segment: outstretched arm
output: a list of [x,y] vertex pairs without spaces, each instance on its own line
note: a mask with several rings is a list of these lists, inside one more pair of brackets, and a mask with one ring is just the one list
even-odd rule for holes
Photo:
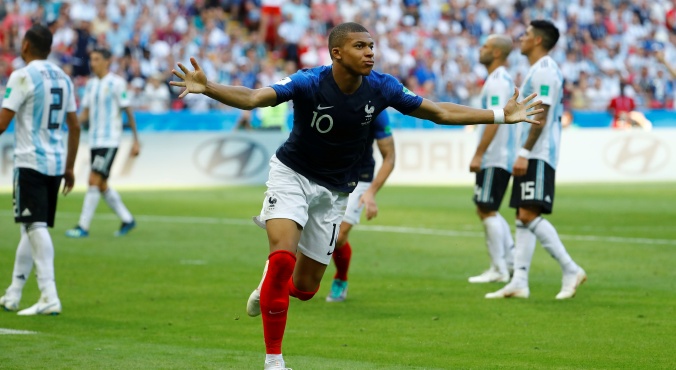
[[[424,99],[419,108],[409,115],[419,118],[432,121],[438,124],[445,125],[470,125],[499,123],[500,119],[496,117],[494,111],[485,109],[478,109],[456,104],[448,103],[437,103]],[[504,108],[504,123],[511,124],[521,122],[528,122],[534,124],[540,124],[537,120],[527,118],[543,111],[538,107],[542,101],[531,102],[538,94],[532,94],[520,102],[516,102],[519,92],[515,88],[515,93]]]
[[375,200],[375,196],[392,172],[395,164],[395,151],[394,140],[392,136],[390,136],[376,141],[380,152],[383,158],[383,162],[378,172],[369,187],[362,196],[360,200],[360,205],[364,203],[366,210],[366,216],[368,221],[377,216],[378,210]]
[[140,151],[140,146],[137,129],[135,118],[132,108],[128,106],[124,108],[127,115],[129,125],[132,131],[133,137],[133,143],[131,151],[131,155],[135,157],[139,155]]
[[267,87],[255,90],[240,86],[233,86],[223,85],[207,81],[206,76],[194,58],[189,58],[194,69],[195,70],[191,71],[179,62],[178,65],[181,71],[172,70],[173,74],[183,81],[170,81],[171,86],[185,87],[186,89],[180,94],[179,98],[182,98],[189,93],[201,93],[226,105],[240,109],[249,110],[259,107],[271,106],[275,104],[277,99],[276,92],[271,88]]

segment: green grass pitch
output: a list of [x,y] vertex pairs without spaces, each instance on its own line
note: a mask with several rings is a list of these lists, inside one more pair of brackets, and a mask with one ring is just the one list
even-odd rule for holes
[[[676,185],[666,184],[559,185],[554,214],[549,216],[573,258],[587,270],[589,280],[571,301],[555,301],[561,278],[559,267],[540,246],[536,250],[531,273],[531,298],[527,300],[485,300],[482,295],[502,285],[468,285],[467,277],[482,272],[488,265],[487,253],[468,187],[435,188],[385,187],[378,196],[380,216],[355,228],[350,239],[354,249],[348,300],[344,304],[324,302],[334,269],[330,266],[317,296],[307,303],[292,300],[283,351],[288,367],[302,369],[676,369]],[[51,232],[56,248],[56,277],[64,314],[57,317],[22,317],[0,311],[0,333],[10,329],[37,332],[32,335],[0,335],[0,369],[262,369],[264,354],[261,319],[246,316],[245,306],[249,293],[257,285],[267,253],[267,240],[264,231],[254,226],[249,217],[258,213],[263,199],[263,187],[238,187],[200,190],[119,192],[138,220],[138,228],[125,238],[112,237],[119,224],[102,201],[88,239],[72,240],[63,236],[66,229],[77,224],[83,193],[60,197],[57,225]],[[11,217],[11,195],[0,193],[0,290],[9,284],[19,232]],[[34,275],[24,290],[22,309],[34,303],[39,298]],[[504,201],[502,213],[509,221],[514,217]]]

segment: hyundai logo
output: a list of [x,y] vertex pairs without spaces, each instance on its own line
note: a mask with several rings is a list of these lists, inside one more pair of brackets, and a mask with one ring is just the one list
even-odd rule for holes
[[269,156],[265,147],[258,143],[248,138],[242,137],[228,137],[210,140],[200,145],[196,151],[193,158],[194,162],[198,168],[213,177],[221,179],[245,179],[256,175],[262,170],[266,169],[268,164]]
[[652,173],[658,171],[667,165],[670,157],[669,147],[655,136],[647,134],[631,132],[631,136],[627,135],[610,142],[605,149],[605,162],[612,168],[621,173],[628,175],[640,175]]

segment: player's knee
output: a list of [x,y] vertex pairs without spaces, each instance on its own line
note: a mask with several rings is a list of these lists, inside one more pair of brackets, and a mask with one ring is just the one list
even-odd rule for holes
[[482,207],[477,207],[476,212],[480,219],[483,220],[486,218],[497,215],[495,211],[492,211]]
[[536,218],[540,215],[540,212],[536,210],[532,209],[528,209],[520,208],[518,213],[517,214],[517,220],[521,221],[524,225],[527,225]]
[[289,294],[291,296],[297,298],[302,301],[306,301],[312,299],[319,289],[319,284],[315,288],[308,291],[299,289],[294,282],[292,277],[288,282]]

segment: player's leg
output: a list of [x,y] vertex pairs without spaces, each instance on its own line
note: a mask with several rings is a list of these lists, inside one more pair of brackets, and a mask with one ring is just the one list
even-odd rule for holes
[[515,236],[514,259],[514,271],[512,279],[506,286],[499,290],[491,293],[486,294],[485,298],[505,298],[509,297],[528,298],[530,294],[528,284],[528,273],[536,242],[535,234],[522,223],[521,219],[527,217],[527,213],[532,211],[537,212],[537,209],[533,210],[527,207],[526,202],[532,200],[535,171],[532,170],[529,162],[529,167],[526,175],[514,178],[510,203],[510,208],[517,208],[516,232]]
[[540,202],[538,207],[533,209],[529,212],[520,212],[520,220],[535,236],[548,253],[559,263],[562,270],[563,278],[562,288],[560,292],[556,297],[558,299],[572,298],[575,294],[577,287],[586,280],[586,274],[572,259],[565,248],[554,226],[546,219],[542,215],[551,213],[553,208],[554,195],[555,189],[555,172],[545,161],[535,161],[538,175],[535,185],[535,200],[532,202]]
[[505,248],[504,243],[506,239],[504,235],[505,230],[498,212],[503,197],[508,184],[510,175],[506,170],[499,168],[490,168],[483,169],[476,175],[475,193],[473,199],[477,207],[477,213],[484,227],[487,248],[491,259],[491,265],[489,269],[480,275],[471,277],[467,280],[471,283],[509,282],[509,274],[505,257]]
[[41,295],[37,303],[30,307],[18,312],[18,315],[28,316],[32,315],[49,314],[55,315],[61,313],[61,304],[56,290],[54,267],[54,248],[51,237],[48,231],[48,227],[53,227],[55,217],[58,195],[62,178],[61,176],[46,176],[35,172],[33,175],[40,179],[39,191],[35,191],[34,217],[22,220],[25,226],[36,270],[38,285]]
[[289,301],[289,283],[296,264],[296,250],[301,234],[301,228],[296,222],[288,219],[269,219],[266,224],[270,250],[268,258],[267,270],[260,291],[260,309],[262,317],[266,350],[266,361],[282,361],[282,342],[285,330],[288,313]]
[[5,292],[4,296],[0,297],[0,307],[8,311],[15,311],[18,309],[22,294],[22,290],[33,267],[33,260],[30,242],[27,235],[25,226],[22,223],[21,228],[21,238],[18,245],[15,258],[15,262],[12,275],[12,282]]
[[107,180],[108,180],[114,159],[117,152],[117,148],[106,148],[105,151],[104,157],[99,166],[96,167],[92,166],[93,171],[95,170],[101,176],[101,181],[99,184],[99,189],[105,201],[111,209],[115,212],[122,222],[119,230],[114,234],[117,236],[121,236],[125,235],[135,227],[136,223],[132,215],[123,202],[118,192],[112,188],[108,186]]
[[[89,176],[88,188],[84,199],[81,213],[78,224],[72,229],[66,231],[66,236],[77,238],[87,237],[89,235],[90,225],[101,197],[101,189],[100,191],[101,184],[104,180],[101,174],[92,170]],[[92,151],[92,155],[94,155],[94,151]]]
[[289,285],[296,263],[296,253],[303,228],[307,222],[310,201],[305,195],[310,193],[308,180],[283,164],[274,155],[270,162],[270,172],[265,197],[260,215],[253,218],[256,224],[266,229],[268,237],[270,252],[260,287],[251,294],[247,303],[247,312],[251,317],[262,314],[266,351],[266,368],[283,368],[284,363],[281,350],[288,312],[289,296]]
[[352,255],[352,249],[348,239],[349,233],[353,225],[347,221],[351,220],[343,219],[340,226],[340,231],[332,257],[333,260],[336,267],[336,270],[329,295],[325,298],[327,302],[341,302],[345,300],[348,292],[348,273]]
[[345,300],[348,292],[348,273],[352,255],[352,249],[348,239],[349,234],[353,226],[359,224],[361,216],[364,206],[360,204],[361,197],[370,186],[371,182],[360,181],[355,189],[349,196],[347,202],[347,206],[340,225],[340,230],[332,258],[336,267],[336,271],[329,294],[326,298],[326,302],[341,302]]

